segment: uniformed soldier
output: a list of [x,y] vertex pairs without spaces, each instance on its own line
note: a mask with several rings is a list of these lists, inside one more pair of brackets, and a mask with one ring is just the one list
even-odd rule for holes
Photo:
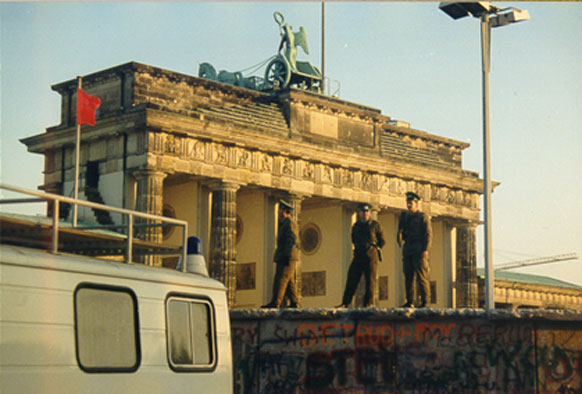
[[277,244],[274,256],[274,261],[276,264],[276,271],[274,279],[272,300],[267,304],[262,306],[262,308],[279,308],[285,295],[290,298],[290,307],[295,308],[299,307],[299,302],[295,280],[295,271],[297,262],[299,258],[297,225],[291,218],[291,214],[293,209],[292,204],[280,199],[278,212],[279,228],[278,226]]
[[381,226],[377,221],[370,219],[370,204],[359,204],[357,211],[358,219],[352,228],[351,236],[354,247],[353,258],[348,271],[348,276],[343,296],[342,303],[336,307],[347,308],[351,302],[362,274],[364,275],[366,288],[364,299],[364,307],[374,307],[374,292],[376,285],[376,279],[378,263],[381,259],[380,249],[385,245],[384,235]]
[[416,300],[416,284],[418,280],[420,291],[420,302],[419,307],[426,307],[427,302],[430,298],[429,271],[428,255],[432,240],[432,231],[430,218],[427,214],[420,212],[419,207],[420,197],[415,193],[409,191],[406,195],[407,211],[401,213],[399,220],[397,239],[399,246],[403,246],[403,268],[405,279],[406,302],[402,307],[414,308]]

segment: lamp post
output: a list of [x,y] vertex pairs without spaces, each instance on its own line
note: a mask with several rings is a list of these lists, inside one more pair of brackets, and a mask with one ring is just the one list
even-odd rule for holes
[[455,20],[468,16],[472,16],[481,20],[482,79],[483,97],[483,162],[484,184],[484,222],[485,226],[484,237],[485,245],[484,249],[485,259],[485,306],[488,311],[495,308],[493,291],[494,287],[494,277],[492,259],[491,202],[491,195],[492,189],[490,171],[490,132],[489,109],[489,83],[490,61],[490,38],[491,28],[499,27],[529,19],[529,14],[527,10],[522,10],[512,7],[501,9],[485,1],[476,2],[443,2],[438,5],[440,9]]

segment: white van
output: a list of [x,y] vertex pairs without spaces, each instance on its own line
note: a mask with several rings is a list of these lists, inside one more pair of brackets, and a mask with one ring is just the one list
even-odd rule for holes
[[5,244],[3,238],[0,250],[0,393],[231,393],[233,389],[232,356],[229,319],[225,287],[219,282],[199,274],[138,264],[104,260],[76,255]]

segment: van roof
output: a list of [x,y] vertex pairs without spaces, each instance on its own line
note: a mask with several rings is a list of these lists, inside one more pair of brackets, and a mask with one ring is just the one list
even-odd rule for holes
[[63,271],[107,277],[129,279],[177,285],[192,286],[214,290],[225,290],[224,285],[216,280],[193,273],[184,273],[180,271],[168,268],[147,266],[139,263],[126,263],[64,253],[55,254],[45,250],[27,248],[10,245],[0,244],[0,264],[4,265],[23,266],[47,270]]

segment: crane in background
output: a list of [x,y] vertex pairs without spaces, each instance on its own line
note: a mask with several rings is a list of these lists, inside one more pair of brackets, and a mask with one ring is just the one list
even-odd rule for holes
[[574,260],[578,259],[577,253],[567,253],[569,254],[564,254],[552,256],[538,258],[518,261],[508,263],[495,266],[495,270],[506,270],[510,269],[523,267],[543,264],[564,261]]

